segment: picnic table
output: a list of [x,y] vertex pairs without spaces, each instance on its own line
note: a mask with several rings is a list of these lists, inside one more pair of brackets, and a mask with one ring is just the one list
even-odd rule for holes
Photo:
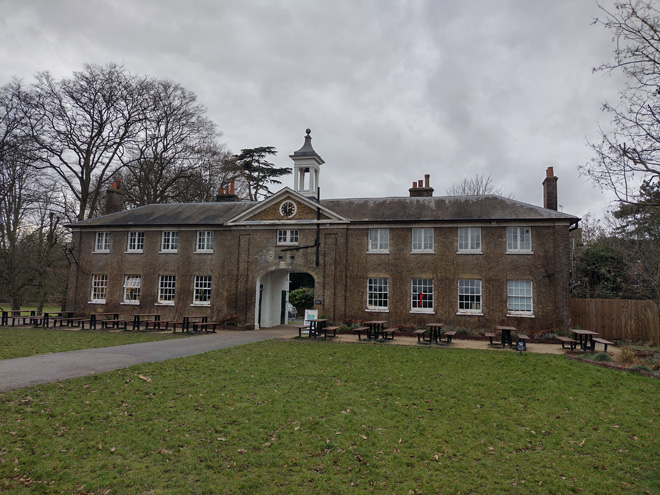
[[316,338],[320,337],[323,332],[325,327],[329,320],[321,318],[316,318],[318,319],[313,319],[307,320],[309,323],[309,337],[312,338],[312,337]]
[[512,333],[517,331],[515,327],[505,326],[496,326],[495,329],[501,332],[501,344],[503,349],[508,345],[510,349],[513,349]]
[[577,336],[578,344],[583,351],[592,350],[592,352],[595,348],[595,344],[594,337],[599,335],[598,333],[590,330],[578,329],[570,329],[571,332]]
[[33,310],[3,310],[0,323],[3,326],[7,326],[10,318],[12,322],[11,326],[15,326],[16,321],[22,322],[23,325],[26,325],[28,321],[33,322],[32,320],[36,317],[36,312]]
[[104,327],[102,320],[110,320],[116,323],[119,319],[119,313],[107,312],[101,312],[99,313],[91,313],[89,319],[90,329],[97,329],[97,323],[101,322],[102,327]]
[[149,323],[152,323],[154,330],[157,326],[160,330],[160,314],[143,314],[135,314],[133,317],[133,325],[132,329],[139,331],[143,322],[145,325],[145,331],[149,329]]
[[378,338],[383,332],[388,321],[380,320],[375,320],[373,321],[367,321],[363,324],[368,327],[367,336],[367,340],[379,340]]

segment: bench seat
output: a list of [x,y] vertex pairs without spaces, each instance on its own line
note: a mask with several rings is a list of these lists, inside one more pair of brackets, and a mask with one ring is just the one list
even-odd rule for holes
[[598,343],[603,344],[604,346],[604,351],[607,352],[607,346],[610,345],[615,345],[614,343],[609,341],[605,339],[595,337],[593,338],[594,346],[594,350],[595,348],[595,344]]
[[569,337],[560,336],[556,336],[557,340],[561,341],[562,349],[565,349],[565,344],[569,344],[570,346],[570,350],[573,351],[578,343],[578,341]]
[[358,340],[361,340],[361,336],[363,333],[367,334],[370,328],[362,326],[364,327],[360,327],[354,328],[352,329],[353,333],[357,334],[358,336]]
[[496,332],[485,332],[484,336],[489,339],[489,347],[494,348],[503,348],[504,346],[500,343],[493,342],[496,336]]
[[443,336],[445,338],[446,342],[447,345],[451,344],[453,338],[456,334],[456,331],[455,331],[451,330],[453,331],[448,331],[443,333],[440,337],[441,340]]
[[387,328],[383,330],[382,331],[383,338],[385,341],[390,340],[394,340],[394,335],[396,331],[396,328]]

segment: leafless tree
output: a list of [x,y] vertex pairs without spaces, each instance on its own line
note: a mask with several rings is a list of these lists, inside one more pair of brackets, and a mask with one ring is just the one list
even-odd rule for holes
[[446,193],[450,196],[464,196],[487,195],[491,194],[510,198],[514,198],[512,194],[507,194],[503,188],[494,185],[491,175],[482,175],[478,174],[471,178],[466,178],[459,182],[454,184],[447,189]]
[[638,203],[641,183],[657,184],[660,179],[660,13],[655,2],[643,0],[615,1],[613,9],[599,5],[605,17],[594,21],[612,32],[614,47],[614,59],[598,67],[593,71],[606,73],[621,72],[626,76],[626,85],[620,92],[619,103],[604,103],[603,110],[611,117],[612,131],[602,132],[600,142],[590,144],[595,153],[595,158],[581,168],[581,172],[590,177],[603,188],[612,190],[620,201],[627,203]]
[[139,131],[134,142],[128,148],[128,152],[125,158],[126,166],[122,173],[126,190],[126,199],[129,205],[136,206],[182,200],[181,194],[188,191],[184,184],[198,178],[206,160],[212,160],[209,155],[217,155],[216,148],[221,148],[216,142],[218,132],[215,125],[206,115],[206,108],[198,102],[194,93],[169,80],[150,81],[148,97],[149,105],[146,116],[138,125]]
[[57,81],[47,72],[39,73],[31,92],[28,107],[32,110],[31,129],[32,137],[41,150],[40,163],[42,168],[53,171],[66,186],[75,203],[76,220],[81,220],[98,212],[105,187],[113,174],[120,168],[126,146],[134,140],[138,126],[145,118],[147,87],[145,78],[132,75],[121,66],[114,64],[103,66],[88,64],[70,78]]

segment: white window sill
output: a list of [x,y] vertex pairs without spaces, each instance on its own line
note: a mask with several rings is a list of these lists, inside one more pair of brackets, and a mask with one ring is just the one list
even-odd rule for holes
[[92,300],[87,302],[89,303],[87,304],[100,304],[104,305],[106,304],[106,300]]
[[210,302],[206,303],[198,302],[197,303],[193,303],[189,305],[192,307],[210,307]]
[[212,254],[215,252],[212,250],[202,250],[198,251],[195,251],[195,254]]
[[535,315],[531,313],[507,313],[506,316],[509,317],[528,318],[535,318]]
[[299,244],[298,242],[294,243],[284,243],[282,242],[275,245],[280,246],[299,246]]
[[163,250],[159,251],[159,254],[177,254],[178,252],[178,250]]
[[474,312],[462,311],[464,312],[459,311],[459,312],[455,313],[460,316],[484,316],[483,312]]
[[129,250],[125,251],[125,254],[142,254],[143,252],[143,250]]
[[129,302],[127,301],[123,301],[119,304],[122,305],[139,306],[139,301],[134,301]]
[[364,311],[368,312],[377,313],[389,313],[389,309],[387,308],[368,308]]
[[106,254],[110,253],[110,250],[96,250],[92,252],[96,254]]
[[430,309],[411,309],[410,312],[412,314],[432,314],[432,315],[436,314],[434,310]]
[[388,250],[382,250],[376,251],[378,250],[371,250],[366,252],[368,253],[366,254],[390,254],[390,251]]
[[154,304],[157,306],[174,306],[174,301],[170,301],[166,302],[158,302]]
[[435,251],[433,250],[413,250],[409,253],[412,254],[435,254]]
[[474,250],[474,251],[467,250],[463,250],[461,251],[457,251],[456,254],[459,255],[483,255],[483,251],[479,250],[479,251]]
[[509,255],[532,255],[535,253],[532,251],[506,251],[506,254]]

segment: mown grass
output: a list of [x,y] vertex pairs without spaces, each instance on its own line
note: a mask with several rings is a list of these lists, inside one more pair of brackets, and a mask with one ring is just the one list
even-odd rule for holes
[[5,489],[11,493],[232,494],[272,493],[277,494],[586,493],[590,494],[659,493],[660,381],[547,355],[312,342],[273,341],[229,349],[11,392],[0,396],[0,473]]
[[26,328],[0,327],[0,359],[7,359],[55,352],[104,347],[161,340],[173,338],[181,338],[181,334],[179,335],[156,333],[134,332],[118,332],[83,330],[67,330],[36,328]]

